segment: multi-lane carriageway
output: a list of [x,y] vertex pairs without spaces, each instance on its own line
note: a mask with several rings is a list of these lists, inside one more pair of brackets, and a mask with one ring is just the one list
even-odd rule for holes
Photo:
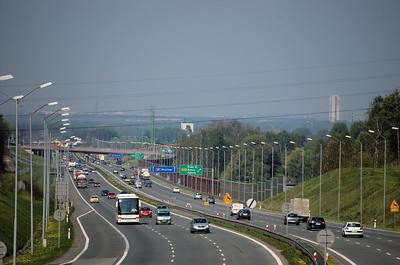
[[[86,229],[89,240],[89,247],[74,264],[81,262],[86,265],[90,261],[106,260],[111,263],[103,264],[164,264],[171,263],[186,264],[190,263],[195,264],[279,264],[285,260],[276,256],[266,248],[245,237],[212,227],[212,234],[190,234],[188,230],[189,226],[189,218],[173,213],[173,226],[156,226],[153,219],[142,219],[142,225],[134,226],[116,226],[114,220],[114,202],[99,195],[102,189],[108,189],[117,192],[119,191],[95,173],[91,173],[95,179],[101,183],[101,188],[80,189],[78,198],[82,203],[82,226]],[[335,244],[327,251],[338,258],[339,264],[400,264],[400,234],[392,232],[370,229],[365,229],[365,238],[341,238],[341,224],[328,222],[327,227],[335,233]],[[227,214],[227,206],[221,201],[217,201],[215,205],[204,205],[203,201],[193,200],[193,192],[182,190],[180,194],[172,193],[173,184],[157,179],[153,179],[153,188],[142,188],[136,192],[145,193],[167,203],[185,207],[189,207],[208,214],[213,214],[230,218]],[[287,227],[283,225],[283,215],[256,210],[252,210],[252,221],[245,220],[241,221],[277,230],[285,233]],[[315,243],[318,231],[307,231],[304,222],[297,226],[293,225],[287,226],[289,234]],[[85,204],[92,193],[100,196],[99,204],[93,205]],[[111,167],[106,166],[106,170],[113,171]]]

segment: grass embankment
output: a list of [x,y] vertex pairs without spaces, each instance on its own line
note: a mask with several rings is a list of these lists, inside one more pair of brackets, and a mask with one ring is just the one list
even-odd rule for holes
[[[337,218],[338,214],[338,169],[323,175],[322,178],[321,214],[325,219],[335,221],[360,221],[361,217],[360,210],[360,200],[361,196],[360,187],[360,168],[346,168],[341,170],[341,174],[339,219]],[[383,169],[363,168],[363,193],[363,225],[372,227],[376,218],[378,228],[390,229],[400,231],[400,226],[394,227],[394,214],[390,212],[389,207],[393,199],[400,200],[400,169],[388,169],[386,176],[386,198],[385,202],[386,206],[385,212],[386,222],[386,228],[383,227]],[[319,201],[320,177],[312,178],[304,183],[304,198],[310,198],[310,211],[312,216],[319,215]],[[272,205],[269,199],[263,202],[263,208],[281,213],[281,207],[285,200],[285,193],[273,197]],[[299,185],[287,191],[286,197],[288,202],[292,198],[301,198],[302,190],[302,186]]]

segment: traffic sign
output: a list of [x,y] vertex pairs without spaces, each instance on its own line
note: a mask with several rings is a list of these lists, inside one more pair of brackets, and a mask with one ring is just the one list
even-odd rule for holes
[[227,192],[223,200],[225,204],[232,204],[232,198],[230,194],[228,193]]
[[144,153],[131,153],[130,157],[131,155],[131,160],[138,159],[144,159]]
[[248,199],[246,203],[249,208],[254,208],[256,205],[256,200],[252,198]]
[[62,210],[58,209],[56,210],[55,210],[54,214],[54,218],[56,221],[60,221],[64,220],[65,216],[65,214]]
[[175,166],[151,166],[150,169],[151,172],[154,173],[176,173],[177,171],[177,167]]
[[2,241],[0,241],[0,263],[2,262],[1,259],[5,256],[7,252],[7,248],[6,244]]
[[164,148],[160,150],[162,151],[161,152],[165,154],[174,154],[174,149],[172,148]]
[[180,165],[180,175],[203,175],[203,166],[201,165]]
[[317,243],[323,247],[330,247],[334,244],[335,238],[335,236],[331,230],[325,229],[327,230],[322,230],[318,232],[316,239]]
[[289,213],[290,209],[290,204],[286,202],[287,203],[283,203],[281,207],[282,212],[286,214]]
[[390,211],[394,213],[400,212],[399,211],[399,206],[397,202],[395,201],[397,200],[393,200],[391,205],[390,206]]
[[207,205],[205,206],[209,205],[209,202],[208,201],[204,201],[204,205]]
[[110,153],[107,155],[111,158],[123,158],[124,155],[120,153]]

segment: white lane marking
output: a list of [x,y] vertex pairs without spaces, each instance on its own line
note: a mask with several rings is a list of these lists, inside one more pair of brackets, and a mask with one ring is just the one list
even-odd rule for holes
[[386,255],[391,256],[391,253],[386,253]]
[[382,250],[378,248],[376,250],[380,252]]
[[[115,265],[119,265],[123,262],[127,255],[130,247],[129,242],[125,235],[104,217],[97,212],[90,204],[87,200],[84,199],[81,193],[80,193],[75,185],[73,185],[76,191],[84,202],[91,208],[93,212],[94,212],[113,228],[116,232],[120,234],[123,239],[125,243],[125,249],[123,254],[121,258]],[[80,227],[86,238],[85,247],[74,259],[65,263],[59,265],[61,265],[70,264],[76,261],[87,250],[89,243],[89,239],[79,219],[77,218],[78,224],[79,222]],[[69,175],[71,183],[72,182],[73,184],[73,181],[71,175]]]

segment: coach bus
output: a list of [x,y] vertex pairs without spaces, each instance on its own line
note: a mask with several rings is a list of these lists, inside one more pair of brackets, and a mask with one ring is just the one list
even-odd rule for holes
[[116,197],[116,216],[115,214],[116,222],[117,224],[130,223],[139,223],[139,212],[140,202],[139,197],[135,194],[118,194]]

